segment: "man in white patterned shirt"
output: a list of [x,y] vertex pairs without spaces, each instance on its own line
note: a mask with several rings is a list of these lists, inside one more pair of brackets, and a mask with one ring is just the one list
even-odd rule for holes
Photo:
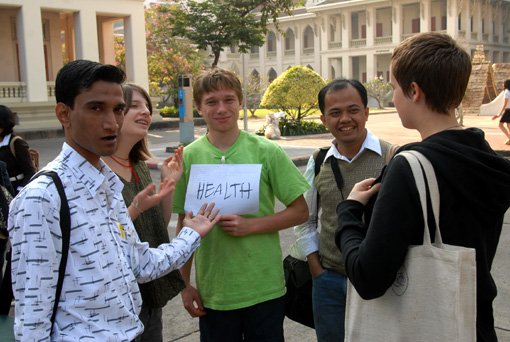
[[[50,320],[52,313],[62,249],[60,226],[60,198],[50,177],[42,176],[31,182],[12,202],[9,217],[9,235],[11,240],[13,289],[16,298],[14,334],[16,341],[131,341],[144,330],[138,316],[142,302],[137,282],[147,282],[163,275],[183,265],[218,219],[216,212],[211,213],[212,207],[202,209],[194,219],[187,217],[186,227],[172,242],[153,248],[139,240],[122,197],[122,184],[117,177],[99,158],[115,153],[125,105],[121,85],[125,76],[117,67],[84,60],[78,60],[67,64],[59,71],[56,81],[56,114],[65,131],[66,140],[59,156],[43,169],[56,171],[64,186],[70,210],[71,224],[70,244],[65,275],[53,329]],[[166,184],[165,188],[152,197],[169,194],[173,187]]]

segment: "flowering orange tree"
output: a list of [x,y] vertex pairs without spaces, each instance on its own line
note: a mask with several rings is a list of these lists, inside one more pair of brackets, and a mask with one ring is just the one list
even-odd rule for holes
[[[192,75],[197,74],[199,70],[203,69],[206,62],[205,56],[198,51],[198,49],[185,40],[173,38],[169,32],[172,30],[174,18],[169,9],[175,5],[165,4],[156,4],[145,9],[145,23],[149,82],[151,95],[165,95],[164,103],[172,96],[176,102],[177,92],[177,80],[179,75]],[[116,61],[119,66],[125,65],[125,58],[123,44],[116,41]]]

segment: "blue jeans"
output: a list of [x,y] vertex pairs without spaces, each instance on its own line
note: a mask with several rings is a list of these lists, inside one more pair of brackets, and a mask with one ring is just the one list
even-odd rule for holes
[[324,269],[324,272],[318,276],[313,278],[313,285],[312,296],[315,328],[318,342],[334,342],[343,341],[345,333],[345,311],[347,287],[347,277],[333,270]]
[[207,314],[199,318],[200,334],[200,342],[234,342],[247,341],[284,342],[283,325],[285,314],[285,304],[284,297],[275,299],[260,303],[249,307],[233,310],[222,311],[205,308]]

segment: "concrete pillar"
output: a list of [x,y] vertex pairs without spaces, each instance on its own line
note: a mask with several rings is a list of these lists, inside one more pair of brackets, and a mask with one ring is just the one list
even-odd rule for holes
[[450,36],[454,37],[458,37],[458,17],[460,13],[460,9],[458,7],[457,1],[455,0],[447,0],[447,32]]
[[95,11],[91,9],[84,9],[79,12],[74,13],[75,41],[76,59],[85,59],[99,62],[98,36],[97,27],[97,20]]
[[503,44],[504,31],[503,20],[503,11],[500,9],[495,15],[496,28],[496,32],[495,33],[498,37],[499,38],[495,43]]
[[465,5],[461,11],[461,22],[463,26],[464,28],[465,26],[465,38],[468,42],[471,38],[471,6],[469,2],[465,4]]
[[[351,34],[352,29],[351,26],[351,12],[347,11],[343,11],[341,14],[342,28],[342,50],[346,51],[350,48]],[[347,78],[352,78],[352,61],[350,57],[345,52],[342,56],[342,77]]]
[[295,65],[301,65],[301,55],[303,47],[302,45],[303,37],[303,31],[299,25],[296,25],[294,29],[296,39],[295,44]]
[[125,33],[126,55],[126,69],[127,79],[140,85],[145,89],[149,89],[148,80],[147,52],[146,47],[145,31],[144,12],[141,7],[140,11],[134,13],[130,16],[124,19],[125,28],[124,35]]
[[401,18],[402,16],[402,6],[399,4],[394,4],[392,7],[392,41],[393,45],[397,45],[401,42],[402,28]]
[[[431,28],[431,22],[430,24],[431,16],[431,1],[429,0],[422,0],[420,4],[420,32],[429,32]],[[439,30],[440,26],[440,19],[442,18],[437,18],[439,19],[436,23],[436,30]]]
[[41,8],[37,5],[24,5],[17,12],[16,25],[19,54],[20,73],[21,81],[26,83],[27,97],[28,102],[48,101],[44,49],[42,26]]
[[[330,16],[321,14],[321,17],[319,18],[321,25],[318,27],[320,27],[319,31],[320,43],[320,51],[324,51],[324,52],[329,50],[329,42],[332,41],[330,35],[330,30],[329,28],[331,23],[330,18]],[[326,67],[325,65],[324,63],[324,67]]]
[[276,35],[276,71],[278,75],[282,75],[280,74],[283,73],[283,60],[284,56],[283,51],[283,46],[285,42],[285,40],[281,34],[277,32]]
[[314,69],[317,73],[321,75],[322,73],[321,62],[320,58],[321,52],[321,34],[322,28],[321,30],[321,25],[314,25],[314,59],[315,63],[317,63],[314,67]]
[[367,78],[367,82],[373,79],[377,76],[377,72],[376,59],[373,52],[368,52],[366,56],[366,66]]
[[376,24],[376,8],[374,7],[370,7],[366,12],[366,20],[367,30],[366,43],[367,47],[373,47],[374,45],[375,28]]

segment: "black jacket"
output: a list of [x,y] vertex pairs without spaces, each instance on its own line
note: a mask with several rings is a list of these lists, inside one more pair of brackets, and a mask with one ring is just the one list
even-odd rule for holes
[[[510,205],[510,162],[493,151],[485,140],[483,131],[473,128],[462,130],[446,130],[433,135],[421,142],[408,144],[397,150],[416,150],[425,155],[434,166],[440,192],[440,224],[443,242],[447,244],[476,248],[477,274],[477,341],[496,341],[492,308],[492,303],[498,291],[490,273],[501,231],[504,215]],[[335,236],[336,243],[342,252],[348,276],[358,292],[365,300],[382,296],[395,280],[396,274],[403,262],[409,245],[422,244],[424,222],[415,182],[410,167],[405,158],[397,157],[390,162],[378,181],[382,182],[378,196],[365,207],[358,202],[350,200],[340,203],[337,209],[339,227]],[[367,224],[360,221],[364,212]],[[434,228],[431,226],[431,238],[434,239]]]

